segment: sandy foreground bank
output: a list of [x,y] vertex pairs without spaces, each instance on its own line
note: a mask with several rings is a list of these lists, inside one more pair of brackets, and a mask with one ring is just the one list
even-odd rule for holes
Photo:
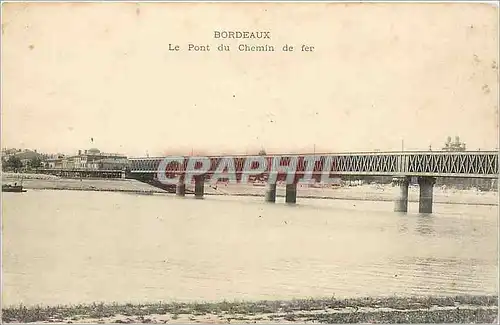
[[[163,190],[132,179],[67,179],[49,175],[3,173],[1,182],[8,183],[20,182],[21,178],[23,186],[27,189],[50,190],[70,190],[126,192],[152,194],[168,194]],[[398,188],[387,185],[368,185],[334,188],[312,188],[305,185],[298,184],[297,198],[330,199],[355,200],[382,201],[393,201]],[[485,192],[470,190],[464,190],[446,189],[435,186],[434,191],[434,203],[485,205],[498,205],[498,192]],[[205,195],[253,196],[265,196],[265,186],[256,186],[248,184],[240,184],[230,185],[220,184],[216,186],[205,184]],[[409,186],[409,202],[419,202],[419,186]],[[285,197],[285,186],[277,186],[277,197]],[[187,190],[194,190],[194,185],[188,185]]]
[[415,323],[493,323],[498,317],[498,296],[459,296],[457,297],[368,298],[350,299],[310,299],[283,301],[194,303],[118,304],[98,304],[70,306],[42,307],[17,307],[3,308],[3,322],[83,323],[279,323]]

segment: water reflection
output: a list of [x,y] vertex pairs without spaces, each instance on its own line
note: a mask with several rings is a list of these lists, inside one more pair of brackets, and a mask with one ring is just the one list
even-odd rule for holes
[[409,228],[408,224],[409,222],[407,213],[401,213],[397,212],[399,213],[395,213],[395,215],[397,223],[397,228],[399,233],[404,234],[408,233],[409,232]]
[[426,214],[419,214],[417,217],[417,221],[416,230],[418,234],[426,236],[431,236],[435,235],[434,224],[434,216]]

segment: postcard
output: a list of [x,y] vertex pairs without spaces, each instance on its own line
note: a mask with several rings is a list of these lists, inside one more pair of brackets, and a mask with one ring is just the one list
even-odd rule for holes
[[498,323],[498,280],[499,34],[498,6],[490,3],[274,2],[188,2],[3,2],[2,7],[1,67],[2,215],[2,322],[14,323]]

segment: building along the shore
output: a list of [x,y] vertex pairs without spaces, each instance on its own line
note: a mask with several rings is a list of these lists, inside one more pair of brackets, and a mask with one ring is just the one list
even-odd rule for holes
[[65,157],[61,160],[61,169],[77,169],[100,170],[121,170],[125,169],[128,163],[127,157],[123,155],[119,154],[111,153],[102,153],[99,149],[94,148],[87,150],[79,150],[77,155]]

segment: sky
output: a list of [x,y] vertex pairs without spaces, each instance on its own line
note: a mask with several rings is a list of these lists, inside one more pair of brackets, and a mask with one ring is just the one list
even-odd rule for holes
[[[498,146],[498,7],[482,4],[391,4],[211,3],[2,3],[2,116],[1,147],[31,148],[43,152],[75,153],[79,149],[96,147],[105,152],[118,152],[133,156],[176,154],[253,154],[262,148],[273,153],[380,151],[440,149],[448,136],[460,136],[470,150],[495,150]],[[260,40],[213,39],[215,31],[269,31],[272,39]],[[238,52],[238,44],[274,45],[276,52]],[[211,52],[187,52],[188,43],[211,46]],[[220,52],[215,49],[220,44],[231,45],[231,52]],[[301,52],[301,44],[314,46],[314,52]],[[282,52],[284,44],[295,45],[295,52]],[[180,45],[181,51],[169,51],[169,44]]]

